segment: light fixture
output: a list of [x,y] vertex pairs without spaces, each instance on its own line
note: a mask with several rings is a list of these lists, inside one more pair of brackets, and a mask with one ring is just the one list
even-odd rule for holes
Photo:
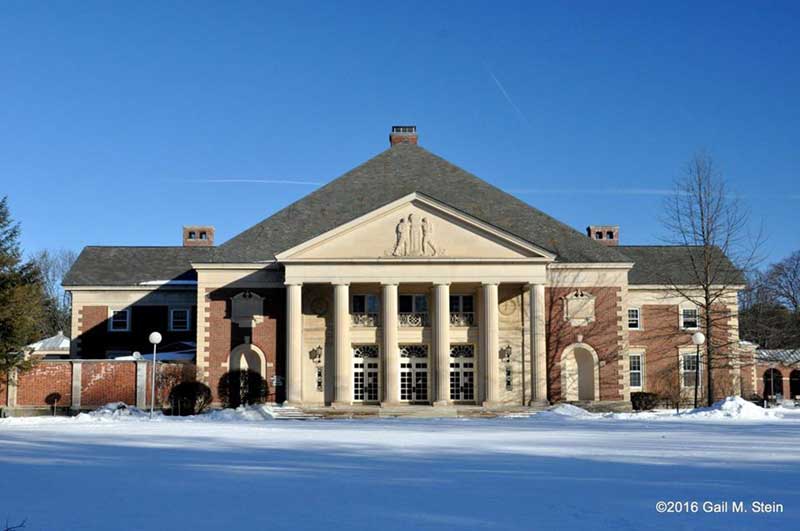
[[323,348],[319,345],[309,351],[309,358],[313,363],[318,364],[322,362]]
[[700,371],[700,347],[705,343],[706,339],[705,335],[699,331],[692,335],[692,342],[696,347],[695,374],[694,397],[694,408],[698,408],[698,395]]
[[151,376],[151,397],[150,418],[152,419],[154,412],[156,377],[156,368],[157,346],[162,341],[162,337],[160,333],[155,331],[149,335],[148,340],[153,346],[153,354]]

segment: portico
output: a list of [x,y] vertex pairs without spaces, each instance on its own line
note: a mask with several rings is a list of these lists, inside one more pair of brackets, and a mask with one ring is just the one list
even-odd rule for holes
[[[405,404],[427,404],[444,407],[459,403],[498,407],[507,404],[523,405],[546,398],[544,300],[547,266],[553,259],[552,254],[416,192],[275,256],[283,266],[287,293],[287,395],[289,403],[327,405],[340,408],[360,404],[400,405]],[[502,319],[505,327],[517,316],[520,326],[501,331],[500,303],[506,302],[515,309]],[[322,367],[308,365],[308,352],[320,346],[324,351]],[[333,384],[332,392],[308,384],[318,380],[320,368],[323,372],[321,380]],[[307,286],[315,295],[302,296]]]
[[[346,282],[339,280],[335,283],[294,283],[287,286],[287,324],[296,328],[287,332],[287,396],[290,403],[297,405],[329,405],[337,409],[366,404],[393,407],[408,405],[431,405],[438,407],[461,405],[482,405],[486,407],[518,406],[546,400],[546,383],[541,367],[546,364],[544,346],[545,330],[542,321],[544,284],[506,283],[483,281],[449,283],[440,281],[405,283],[386,281],[380,283]],[[520,329],[528,336],[514,342],[500,332],[500,287],[520,295],[509,300],[526,300],[529,308],[519,309],[531,322]],[[334,326],[322,334],[312,325],[306,331],[300,326],[314,305]],[[311,384],[317,377],[316,370],[323,370],[322,381],[333,382],[332,394]],[[320,347],[324,350],[322,367],[311,364],[311,352]],[[528,372],[516,379],[519,387],[515,390],[514,381],[506,382],[507,367],[513,373]],[[328,309],[319,293],[330,293],[333,299]],[[303,297],[304,286],[315,295]],[[501,344],[512,351],[508,360]]]

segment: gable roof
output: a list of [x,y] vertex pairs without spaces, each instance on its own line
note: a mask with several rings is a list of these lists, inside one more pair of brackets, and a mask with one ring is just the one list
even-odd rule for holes
[[274,260],[275,255],[414,192],[419,192],[555,254],[560,262],[586,263],[597,262],[629,262],[628,258],[616,250],[598,243],[572,228],[415,144],[401,143],[392,147],[231,239],[217,248],[213,260],[223,262],[264,262]]
[[[660,285],[669,283],[686,285],[697,284],[697,277],[694,273],[693,262],[698,264],[702,263],[703,248],[699,246],[618,246],[619,251],[630,258],[634,265],[628,274],[629,285]],[[718,275],[721,284],[736,285],[745,285],[745,279],[743,274],[718,247],[714,247],[715,251],[719,255],[714,257],[714,263],[719,264]]]
[[214,250],[210,247],[161,246],[157,247],[114,247],[88,246],[83,250],[62,282],[62,286],[129,286],[150,282],[173,281],[196,281],[196,272],[192,267],[191,262],[209,262]]

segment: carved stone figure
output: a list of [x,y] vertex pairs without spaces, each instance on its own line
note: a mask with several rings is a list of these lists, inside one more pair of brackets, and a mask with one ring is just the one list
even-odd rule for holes
[[396,228],[396,243],[392,253],[393,256],[406,256],[408,251],[409,227],[404,218],[401,218]]
[[422,254],[426,255],[430,249],[430,256],[436,256],[437,250],[433,241],[433,227],[431,223],[426,218],[422,218]]
[[[432,222],[426,218],[423,218],[418,222],[413,213],[404,218],[401,218],[396,226],[396,241],[393,249],[390,255],[398,257],[410,257],[433,256],[443,255],[443,250],[437,247],[433,236],[434,230]],[[386,255],[390,254],[387,250]]]

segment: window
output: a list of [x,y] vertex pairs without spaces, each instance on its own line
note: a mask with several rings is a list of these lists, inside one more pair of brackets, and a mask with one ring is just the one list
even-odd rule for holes
[[425,295],[401,295],[398,297],[399,313],[427,313],[428,309],[427,303],[427,299]]
[[190,331],[190,311],[186,308],[170,308],[169,313],[169,327],[170,331]]
[[114,332],[125,332],[130,330],[130,309],[124,309],[122,310],[112,310],[109,320],[109,331]]
[[379,313],[379,298],[375,295],[353,295],[352,300],[352,313],[359,314],[369,313],[370,314],[375,314]]
[[188,235],[188,239],[191,240],[197,239],[196,238],[196,232],[194,231],[189,231]]
[[640,308],[629,308],[627,312],[628,318],[628,328],[636,330],[640,328]]
[[698,358],[696,353],[681,354],[681,381],[682,387],[689,388],[694,388],[696,376]]
[[613,240],[614,238],[614,233],[611,231],[607,231],[606,235],[606,239]]
[[425,295],[400,295],[398,299],[399,319],[399,323],[401,327],[421,327],[428,326],[428,310],[427,299]]
[[602,240],[603,238],[603,234],[601,231],[597,231],[595,234],[595,238],[598,240]]
[[201,231],[203,232],[200,232],[200,240],[207,240],[207,233],[205,231]]
[[371,327],[375,327],[379,326],[379,298],[375,295],[352,295],[351,322],[356,326]]
[[641,389],[643,380],[642,375],[643,374],[642,367],[643,357],[641,353],[629,353],[630,388]]
[[450,321],[452,326],[472,326],[475,324],[474,303],[472,295],[451,295],[449,303],[450,307]]
[[696,308],[683,308],[681,311],[681,328],[689,330],[698,328],[698,312]]

